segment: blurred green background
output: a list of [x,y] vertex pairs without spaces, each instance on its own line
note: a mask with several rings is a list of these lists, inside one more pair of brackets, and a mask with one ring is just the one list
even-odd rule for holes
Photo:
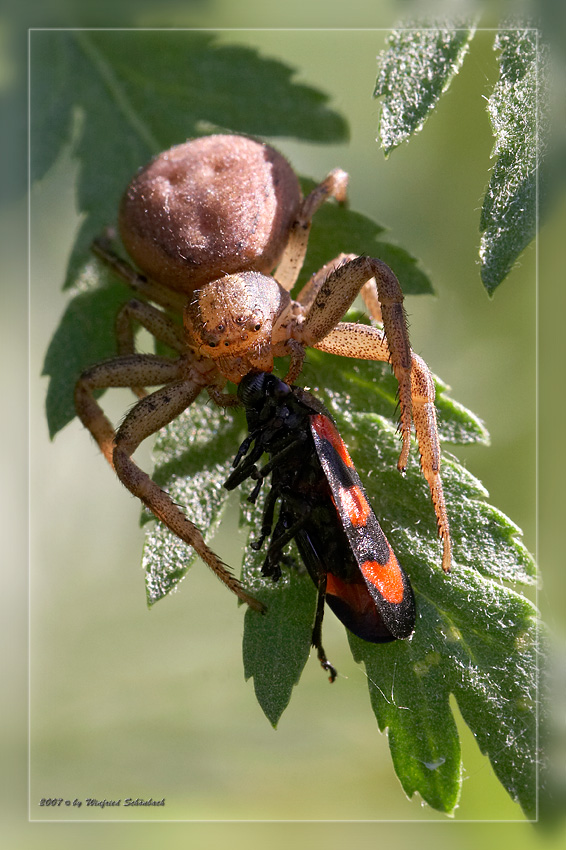
[[[369,706],[364,673],[350,659],[344,630],[329,616],[325,623],[325,646],[343,677],[331,688],[312,659],[275,733],[255,703],[252,684],[243,682],[241,658],[242,611],[202,565],[197,564],[179,592],[147,612],[140,561],[139,506],[110,473],[83,429],[75,421],[50,443],[43,411],[46,381],[39,377],[47,345],[66,304],[60,289],[78,220],[74,196],[76,164],[67,154],[31,194],[30,389],[30,818],[108,821],[116,816],[111,809],[39,809],[40,797],[89,798],[166,797],[166,809],[119,809],[120,818],[183,820],[342,820],[447,821],[441,815],[405,798],[392,769],[386,737],[379,734]],[[462,71],[421,134],[385,160],[375,142],[378,108],[371,96],[376,72],[376,55],[385,44],[385,31],[233,31],[218,32],[220,42],[251,46],[296,68],[297,80],[321,88],[350,123],[351,139],[346,145],[326,146],[276,140],[299,173],[319,179],[337,165],[350,172],[350,204],[388,227],[392,238],[422,260],[437,290],[437,297],[407,299],[413,347],[451,388],[451,395],[483,418],[493,438],[491,448],[450,448],[486,484],[491,500],[524,530],[527,547],[536,548],[537,262],[533,245],[492,300],[484,293],[477,268],[478,223],[493,141],[484,102],[497,76],[492,33],[478,33]],[[561,506],[547,476],[564,458],[555,442],[562,398],[550,406],[558,319],[560,294],[552,273],[564,220],[564,211],[554,217],[542,238],[539,286],[541,435],[540,556],[547,584],[539,601],[545,610],[558,611],[564,598],[564,578],[553,569],[558,540],[545,531]],[[399,839],[399,825],[374,824],[301,825],[288,823],[275,834],[274,825],[170,824],[152,836],[158,825],[107,826],[121,846],[174,846],[183,838],[205,846],[316,840],[328,847]],[[462,723],[464,784],[456,820],[521,821],[521,813],[502,789]],[[229,563],[236,563],[237,516],[230,510],[214,547]],[[32,823],[28,837],[41,833],[41,847],[60,846],[61,835],[79,835],[83,846],[97,835],[67,825],[63,834]],[[519,849],[536,841],[531,826],[501,825]],[[107,410],[118,419],[132,400],[128,394],[107,395]],[[475,847],[478,831],[459,828],[459,845]],[[416,826],[403,825],[407,846],[423,839]],[[205,24],[235,26],[220,3],[218,19]],[[14,723],[13,747],[22,746],[21,724]],[[31,846],[15,828],[13,846]],[[26,435],[14,425],[14,445],[19,446]],[[4,331],[9,342],[19,328],[8,323]],[[436,846],[454,838],[434,831]],[[16,607],[6,613],[8,622],[20,613]]]

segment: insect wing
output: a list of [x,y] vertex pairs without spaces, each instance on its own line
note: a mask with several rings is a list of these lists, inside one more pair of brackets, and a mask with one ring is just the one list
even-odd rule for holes
[[369,642],[380,643],[391,641],[395,639],[384,623],[368,590],[360,571],[355,581],[345,581],[334,572],[329,572],[326,553],[324,547],[319,546],[315,536],[311,533],[312,529],[304,528],[299,531],[295,538],[298,549],[304,564],[316,585],[322,573],[326,576],[325,600],[338,619],[355,635]]
[[326,415],[318,414],[310,417],[310,426],[317,454],[330,488],[333,500],[360,571],[383,622],[394,638],[406,638],[413,633],[415,622],[415,606],[413,593],[408,577],[400,565],[372,509],[362,484],[345,445],[334,424]]

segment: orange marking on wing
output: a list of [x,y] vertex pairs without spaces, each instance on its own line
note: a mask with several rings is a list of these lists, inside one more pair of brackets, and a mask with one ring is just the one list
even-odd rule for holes
[[359,487],[354,485],[349,488],[340,488],[339,495],[340,501],[342,506],[345,510],[350,521],[355,527],[361,527],[365,526],[372,511],[371,507]]
[[397,604],[402,602],[404,594],[404,588],[401,569],[397,560],[392,550],[390,556],[386,564],[381,564],[375,561],[366,561],[361,566],[361,570],[364,576],[379,592],[385,600],[391,603]]
[[340,435],[333,423],[328,417],[321,414],[317,414],[312,417],[314,427],[319,435],[328,441],[340,456],[347,467],[353,468],[354,464]]
[[351,609],[359,614],[363,614],[367,612],[375,611],[375,604],[367,588],[367,585],[361,580],[358,582],[347,583],[331,573],[327,573],[327,577],[326,594],[343,600]]
[[331,595],[340,596],[340,592],[343,582],[338,579],[331,573],[327,573],[326,593]]

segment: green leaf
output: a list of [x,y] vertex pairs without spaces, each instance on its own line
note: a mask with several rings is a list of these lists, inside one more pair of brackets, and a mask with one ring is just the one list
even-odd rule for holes
[[536,718],[534,685],[537,673],[537,636],[535,611],[529,602],[514,592],[483,578],[474,569],[460,566],[448,579],[435,570],[422,571],[416,563],[410,570],[419,613],[415,634],[410,641],[393,645],[383,650],[350,637],[354,657],[366,665],[371,701],[381,730],[388,729],[391,751],[397,773],[409,797],[416,791],[434,808],[450,813],[458,802],[461,784],[460,754],[458,736],[448,697],[453,693],[464,718],[475,736],[482,751],[488,755],[496,774],[513,799],[519,802],[529,818],[536,815]]
[[[455,547],[455,571],[447,577],[440,568],[441,550],[428,490],[420,471],[416,446],[406,475],[402,478],[395,467],[400,445],[396,434],[395,383],[386,364],[362,363],[309,351],[304,374],[307,386],[325,401],[337,422],[384,529],[411,578],[417,601],[418,622],[413,638],[377,647],[348,635],[355,659],[366,665],[371,702],[381,730],[387,729],[395,768],[408,796],[417,791],[430,806],[451,813],[458,802],[462,782],[459,739],[449,699],[451,692],[504,786],[532,818],[535,804],[535,728],[532,707],[536,677],[536,642],[535,613],[531,603],[500,583],[502,579],[531,585],[535,579],[534,562],[520,541],[520,533],[515,524],[485,501],[486,493],[480,483],[455,461],[444,461],[443,476]],[[292,568],[270,590],[258,574],[258,553],[246,552],[244,575],[269,608],[270,624],[251,611],[246,614],[245,635],[246,677],[252,674],[258,698],[270,722],[274,725],[287,705],[307,652],[314,615],[314,594],[307,601]],[[478,419],[448,399],[437,382],[442,430],[464,442],[484,442],[488,436]],[[242,487],[244,519],[256,533],[261,521],[261,507],[252,508],[244,501],[252,485]]]
[[386,155],[394,148],[413,134],[421,130],[426,119],[460,68],[474,34],[474,28],[468,25],[461,28],[451,27],[423,27],[394,30],[389,37],[389,47],[379,55],[379,72],[373,96],[382,98],[379,128],[379,138]]
[[494,46],[499,52],[500,77],[488,102],[488,109],[496,141],[494,154],[497,158],[483,204],[480,222],[482,236],[480,250],[482,282],[491,294],[507,275],[520,254],[533,238],[537,227],[537,180],[543,152],[543,130],[537,105],[539,98],[544,96],[545,51],[538,47],[537,31],[532,29],[502,31],[498,34]]

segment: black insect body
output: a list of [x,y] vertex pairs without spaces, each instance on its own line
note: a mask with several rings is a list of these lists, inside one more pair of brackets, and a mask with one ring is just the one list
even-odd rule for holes
[[[319,591],[312,640],[321,662],[333,681],[337,673],[327,659],[321,644],[321,631],[325,600],[336,615],[351,632],[369,642],[380,643],[409,637],[415,628],[415,608],[412,588],[376,518],[348,452],[328,412],[319,400],[301,388],[288,385],[272,374],[263,372],[247,374],[238,386],[238,395],[245,407],[249,432],[234,460],[235,469],[223,486],[231,490],[250,477],[257,482],[249,498],[252,503],[256,500],[265,477],[271,473],[271,489],[266,499],[260,538],[251,545],[259,550],[267,537],[271,536],[262,572],[276,581],[281,574],[280,564],[286,545],[294,539],[308,572]],[[256,465],[265,452],[270,460],[259,469]],[[279,512],[276,523],[274,513],[278,502]]]

